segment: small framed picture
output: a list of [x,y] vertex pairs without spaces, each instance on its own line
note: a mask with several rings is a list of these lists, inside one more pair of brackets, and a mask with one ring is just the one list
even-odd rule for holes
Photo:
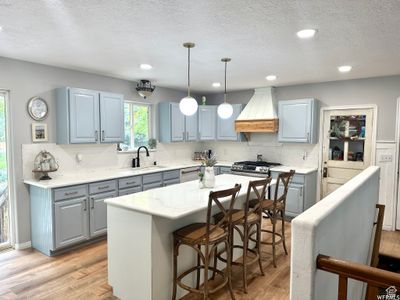
[[48,141],[48,137],[47,124],[37,123],[32,123],[32,142],[46,142]]

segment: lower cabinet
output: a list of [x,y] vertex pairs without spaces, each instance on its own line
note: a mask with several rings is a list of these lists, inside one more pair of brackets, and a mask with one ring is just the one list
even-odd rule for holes
[[110,198],[117,197],[117,191],[106,193],[90,196],[90,218],[89,216],[90,237],[96,237],[107,233],[107,206],[104,201],[105,199]]
[[[286,216],[291,217],[295,217],[303,212],[316,203],[316,195],[317,173],[316,171],[310,173],[304,174],[295,174],[291,182],[290,182],[287,196],[286,201],[286,208],[285,212]],[[275,171],[271,171],[271,175],[275,180],[280,173]],[[283,193],[283,186],[279,186],[278,195],[282,195],[280,194]],[[275,196],[274,195],[275,187],[271,187],[271,197]]]
[[60,250],[101,236],[107,234],[107,206],[104,201],[106,199],[135,193],[151,189],[180,183],[180,169],[161,172],[152,173],[141,176],[134,176],[104,181],[52,189],[40,188],[32,185],[30,186],[31,216],[31,231],[32,247],[49,256],[57,254]]
[[55,203],[54,206],[55,242],[55,248],[59,248],[87,240],[89,238],[88,213],[87,196],[79,198],[61,201]]
[[230,174],[232,173],[231,168],[232,167],[220,166],[219,169],[219,174]]

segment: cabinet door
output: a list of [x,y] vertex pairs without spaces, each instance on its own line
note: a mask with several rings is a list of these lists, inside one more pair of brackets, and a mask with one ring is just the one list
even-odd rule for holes
[[87,197],[78,198],[69,200],[61,201],[54,203],[55,235],[55,240],[56,248],[58,248],[77,243],[89,239],[88,208]]
[[185,124],[186,136],[185,140],[188,141],[197,141],[198,137],[198,114],[197,111],[194,115],[190,116],[185,116]]
[[311,139],[312,132],[311,131],[312,117],[313,99],[306,99],[302,100],[279,101],[279,129],[278,138],[280,142],[297,142],[308,143],[312,142]]
[[179,108],[179,104],[177,103],[171,103],[171,141],[182,141],[184,140],[185,130],[185,119]]
[[[304,190],[304,186],[299,184],[290,184],[289,187],[286,202],[286,214],[290,216],[296,216],[302,213],[303,211],[304,200],[303,199]],[[283,193],[283,187],[279,187],[279,193]]]
[[80,89],[70,89],[69,99],[70,133],[70,143],[95,143],[98,141],[99,133],[99,96],[98,92]]
[[124,138],[124,106],[123,95],[118,94],[104,93],[100,93],[100,115],[101,143],[112,143],[123,142]]
[[223,119],[218,116],[217,119],[217,139],[220,140],[225,140],[238,141],[240,136],[240,134],[235,131],[235,121],[236,119],[239,115],[242,109],[242,105],[238,104],[240,105],[233,105],[233,113],[231,117],[227,119]]
[[161,180],[160,182],[145,184],[143,186],[143,191],[144,191],[156,188],[162,187],[163,184]]
[[105,234],[107,231],[107,206],[104,200],[108,198],[112,198],[117,196],[117,192],[112,192],[95,195],[90,197],[90,237],[94,237]]
[[203,141],[210,140],[215,140],[216,138],[216,118],[217,120],[216,106],[199,106],[199,140]]

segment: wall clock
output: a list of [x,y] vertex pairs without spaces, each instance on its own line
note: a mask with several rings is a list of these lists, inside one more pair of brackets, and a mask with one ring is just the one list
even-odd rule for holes
[[45,100],[39,97],[34,97],[29,100],[28,105],[28,112],[32,119],[39,121],[43,120],[47,117],[48,113],[48,106]]

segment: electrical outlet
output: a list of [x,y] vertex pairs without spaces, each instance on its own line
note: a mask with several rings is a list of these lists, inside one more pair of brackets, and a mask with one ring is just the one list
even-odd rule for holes
[[391,154],[382,154],[381,156],[380,154],[380,158],[379,161],[382,162],[392,162],[393,157],[392,156]]

